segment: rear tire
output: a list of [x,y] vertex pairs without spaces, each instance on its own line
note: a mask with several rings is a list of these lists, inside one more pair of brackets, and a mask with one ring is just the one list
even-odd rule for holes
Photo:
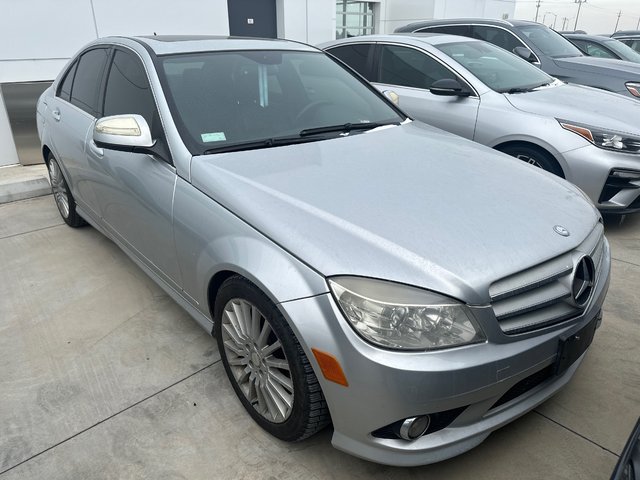
[[544,150],[526,145],[511,145],[503,148],[499,148],[499,150],[520,160],[540,168],[546,171],[554,174],[560,177],[564,178],[564,174],[560,166],[554,157]]
[[49,153],[47,164],[51,187],[55,202],[61,216],[67,225],[76,228],[86,224],[85,220],[76,212],[76,203],[65,179],[59,164],[53,155]]
[[260,426],[272,435],[284,441],[300,441],[318,432],[330,423],[329,411],[318,381],[310,363],[297,339],[281,313],[266,295],[244,277],[234,275],[223,283],[216,297],[214,319],[214,331],[226,373],[236,394],[247,411]]

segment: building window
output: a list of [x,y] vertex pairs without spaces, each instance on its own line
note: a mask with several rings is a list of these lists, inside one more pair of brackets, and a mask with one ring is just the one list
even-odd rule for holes
[[374,3],[370,2],[350,0],[337,0],[336,3],[336,39],[344,38],[375,33],[374,10]]

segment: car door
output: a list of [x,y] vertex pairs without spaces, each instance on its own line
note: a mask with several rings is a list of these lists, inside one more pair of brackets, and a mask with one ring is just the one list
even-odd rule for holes
[[113,53],[107,72],[102,105],[104,116],[127,114],[138,114],[145,118],[151,129],[152,135],[156,143],[154,147],[155,154],[139,153],[97,147],[90,134],[87,141],[87,153],[89,160],[101,174],[101,181],[96,190],[102,209],[103,220],[109,230],[131,252],[165,281],[175,288],[180,285],[180,276],[176,258],[172,221],[173,194],[176,181],[176,170],[172,164],[159,114],[143,63],[134,51],[117,48]]
[[474,94],[468,97],[448,96],[436,96],[428,90],[435,81],[448,78],[456,79],[463,84],[467,83],[448,67],[421,49],[401,45],[382,43],[376,49],[377,65],[374,84],[380,91],[393,90],[400,96],[400,107],[416,119],[470,139],[474,138],[475,128],[480,98]]
[[98,47],[86,51],[70,66],[61,81],[47,111],[50,116],[47,120],[52,133],[51,138],[55,139],[53,150],[62,167],[75,199],[82,210],[98,221],[101,213],[95,190],[96,172],[90,167],[85,153],[86,139],[98,114],[98,100],[109,51],[106,47]]

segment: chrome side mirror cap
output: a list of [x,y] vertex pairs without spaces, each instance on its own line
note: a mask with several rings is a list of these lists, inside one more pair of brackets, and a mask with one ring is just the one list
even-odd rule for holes
[[391,90],[385,90],[382,92],[385,97],[397,106],[399,106],[400,99],[399,95],[395,92]]
[[96,121],[93,132],[93,140],[98,147],[122,150],[131,150],[135,148],[150,148],[154,146],[155,142],[152,138],[150,128],[145,119],[141,115],[133,114],[117,115],[104,117]]

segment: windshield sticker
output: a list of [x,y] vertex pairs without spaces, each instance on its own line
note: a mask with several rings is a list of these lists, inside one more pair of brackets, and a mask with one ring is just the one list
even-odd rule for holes
[[226,137],[224,132],[213,132],[211,133],[202,133],[201,136],[202,142],[207,143],[212,142],[225,141]]

